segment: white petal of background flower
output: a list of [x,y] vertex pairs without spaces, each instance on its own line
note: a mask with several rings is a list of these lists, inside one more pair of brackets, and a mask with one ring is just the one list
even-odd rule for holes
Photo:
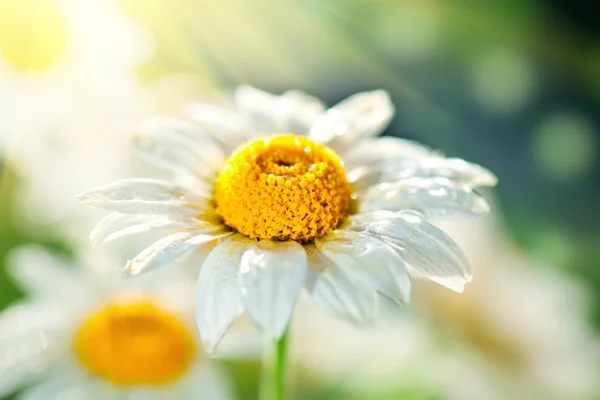
[[168,236],[161,239],[152,244],[135,257],[134,259],[128,262],[124,269],[125,273],[130,276],[135,275],[165,266],[174,262],[205,244],[224,236],[229,235],[226,233],[218,235],[206,234],[200,234],[189,232],[180,232]]
[[369,214],[365,214],[350,218],[349,229],[360,231],[384,241],[394,248],[408,265],[431,280],[458,292],[462,292],[465,284],[471,280],[472,276],[468,262],[464,254],[457,244],[447,235],[442,231],[428,222],[419,213],[408,211],[395,214],[389,212],[382,211]]
[[92,301],[93,297],[82,284],[84,276],[80,270],[65,264],[62,260],[54,256],[44,249],[34,245],[22,247],[11,252],[7,257],[7,268],[14,279],[30,296],[63,301],[68,304],[75,298],[81,302]]
[[105,384],[86,375],[83,371],[74,369],[67,371],[61,371],[25,390],[19,398],[21,400],[79,400],[84,399],[95,400],[116,398],[119,397],[118,389]]
[[33,380],[42,373],[46,371],[49,365],[60,356],[62,349],[48,346],[48,342],[63,336],[65,327],[69,325],[68,318],[63,311],[62,307],[58,307],[54,304],[36,305],[24,303],[18,303],[3,311],[0,315],[0,396],[7,395],[22,385]]
[[401,304],[407,303],[410,299],[412,285],[405,264],[398,254],[385,243],[372,237],[348,230],[337,230],[323,238],[317,238],[315,242],[319,250],[337,265],[343,271],[353,271],[360,276],[367,286]]
[[419,211],[428,217],[433,219],[456,218],[466,218],[479,216],[488,212],[490,208],[484,198],[468,186],[456,184],[447,178],[418,178],[414,177],[390,183],[383,183],[372,187],[366,191],[359,204],[360,212],[367,212],[380,210],[401,211],[410,209]]
[[328,258],[314,245],[310,244],[306,246],[307,259],[308,263],[307,290],[313,301],[319,305],[332,315],[355,324],[363,324],[369,322],[373,319],[376,309],[376,299],[374,290],[366,285],[361,277],[351,271],[346,275],[342,269]]
[[306,254],[302,246],[295,241],[279,242],[268,240],[261,240],[245,251],[240,264],[240,285],[245,312],[254,323],[277,339],[283,335],[290,319],[298,297],[305,283],[307,266]]
[[188,122],[165,117],[157,117],[148,121],[139,128],[134,137],[134,144],[141,154],[150,161],[161,167],[180,173],[195,175],[209,179],[213,178],[224,164],[225,156],[221,149],[210,136],[203,134],[199,128]]
[[325,144],[336,151],[342,151],[347,149],[359,140],[378,135],[387,127],[394,114],[394,107],[387,92],[380,90],[354,94],[331,108],[320,118],[314,124],[310,132],[311,139]]
[[232,323],[243,311],[239,282],[240,266],[241,259],[245,250],[255,243],[240,234],[235,234],[215,247],[205,260],[200,270],[196,295],[196,313],[198,326],[203,343],[209,352],[213,353],[226,332]]
[[[137,387],[128,391],[127,400],[162,400],[167,396],[171,395],[170,390],[165,389],[158,391],[154,388],[142,387]],[[183,399],[188,398],[192,398],[186,384],[182,387],[178,388],[177,393],[178,397]]]
[[185,389],[188,394],[185,398],[194,399],[219,400],[226,400],[234,398],[231,386],[225,375],[224,371],[221,370],[218,365],[206,363],[203,363],[196,366],[193,374],[189,374],[184,384]]

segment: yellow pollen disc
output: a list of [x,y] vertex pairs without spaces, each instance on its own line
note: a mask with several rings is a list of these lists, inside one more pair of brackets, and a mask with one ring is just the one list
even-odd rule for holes
[[215,199],[217,212],[223,219],[226,225],[252,238],[301,241],[307,242],[324,235],[334,229],[341,221],[347,217],[351,198],[351,189],[346,177],[342,162],[333,151],[304,137],[289,135],[283,135],[253,142],[236,151],[228,160],[226,167],[219,173],[215,187]]
[[67,28],[64,16],[59,6],[55,0],[0,0],[0,55],[17,68],[24,71],[43,70],[52,66],[62,57],[67,45]]
[[76,353],[80,361],[93,373],[106,380],[122,386],[141,385],[159,385],[174,381],[187,371],[195,355],[195,343],[191,334],[182,321],[148,303],[117,304],[106,307],[83,322],[76,335],[74,344]]

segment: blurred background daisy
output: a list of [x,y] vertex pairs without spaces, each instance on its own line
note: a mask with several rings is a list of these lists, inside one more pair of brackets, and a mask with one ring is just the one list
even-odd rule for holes
[[[600,335],[600,216],[596,209],[600,199],[600,33],[592,3],[555,1],[381,0],[288,1],[114,0],[0,0],[0,308],[20,307],[22,292],[5,270],[17,247],[37,245],[74,261],[97,215],[77,205],[73,196],[84,188],[121,178],[144,175],[148,166],[137,161],[130,148],[131,131],[145,116],[157,114],[177,117],[188,101],[206,99],[244,82],[275,93],[298,87],[332,105],[354,92],[383,88],[389,91],[398,113],[384,134],[414,139],[454,156],[485,165],[500,177],[492,210],[499,210],[486,220],[442,227],[460,242],[472,264],[475,279],[461,296],[420,281],[412,305],[399,311],[384,309],[385,318],[369,329],[357,331],[328,317],[307,302],[300,305],[293,328],[293,387],[297,398],[306,399],[560,399],[592,400],[600,397],[598,346]],[[256,399],[257,362],[251,358],[221,363],[233,381],[234,394],[243,399]],[[40,280],[22,270],[19,283],[26,288]],[[0,366],[13,366],[5,345],[0,346]],[[126,258],[141,250],[138,242],[124,244]],[[66,307],[54,317],[70,317]],[[36,341],[51,345],[51,336]],[[188,280],[195,285],[192,267]],[[15,376],[10,388],[19,386]]]
[[58,257],[38,246],[30,245],[13,250],[7,259],[12,278],[25,293],[25,297],[0,313],[0,396],[20,391],[17,398],[36,399],[100,399],[119,398],[136,399],[177,398],[199,398],[226,400],[232,398],[228,381],[220,370],[202,352],[193,318],[193,292],[187,275],[183,273],[178,277],[172,274],[167,279],[159,273],[153,275],[152,279],[122,280],[113,258],[87,252],[87,260],[80,260],[76,266],[69,265]]

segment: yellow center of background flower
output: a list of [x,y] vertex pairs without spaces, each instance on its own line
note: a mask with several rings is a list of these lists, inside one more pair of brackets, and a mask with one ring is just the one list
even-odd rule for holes
[[76,335],[74,344],[77,356],[90,371],[104,379],[123,386],[138,385],[157,385],[172,382],[185,373],[194,358],[196,349],[193,337],[182,321],[148,303],[131,303],[108,306],[84,321]]
[[351,189],[346,177],[342,162],[333,151],[306,138],[292,135],[283,135],[253,142],[236,151],[228,160],[226,167],[219,173],[215,187],[215,199],[217,212],[223,219],[226,225],[252,238],[284,240],[293,240],[307,242],[324,235],[332,230],[347,216],[351,198]]
[[28,71],[37,70],[43,70],[52,66],[60,59],[64,52],[67,44],[67,30],[65,18],[58,4],[52,0],[0,0],[0,53],[7,61],[20,70]]

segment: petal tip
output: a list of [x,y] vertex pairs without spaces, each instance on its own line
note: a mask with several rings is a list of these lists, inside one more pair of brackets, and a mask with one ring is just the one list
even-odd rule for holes
[[88,207],[101,207],[106,200],[106,198],[93,190],[89,190],[76,195],[75,194],[75,198],[79,204]]
[[489,172],[489,174],[486,178],[485,184],[487,185],[485,186],[493,187],[497,186],[499,182],[499,180],[497,176],[491,172]]
[[220,344],[224,336],[225,332],[223,334],[215,335],[210,335],[210,337],[207,337],[201,333],[200,334],[202,344],[207,353],[212,357],[217,357],[217,351]]
[[472,210],[475,214],[480,215],[488,214],[490,211],[490,207],[489,205],[483,196],[482,196],[478,194],[474,201]]
[[134,264],[136,264],[133,260],[129,260],[123,268],[121,272],[124,277],[132,277],[140,274],[141,270]]
[[90,202],[92,196],[90,196],[89,192],[85,191],[87,192],[82,192],[77,194],[74,196],[78,203],[85,206],[89,206],[91,205]]

